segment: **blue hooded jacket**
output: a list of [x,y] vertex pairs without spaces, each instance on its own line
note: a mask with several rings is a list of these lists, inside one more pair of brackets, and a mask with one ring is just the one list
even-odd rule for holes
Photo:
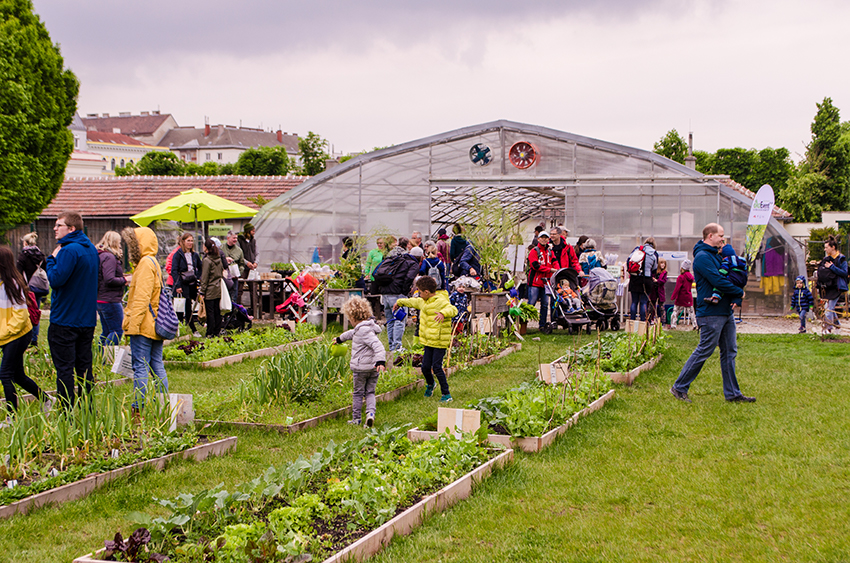
[[51,301],[50,323],[62,326],[80,328],[96,327],[97,321],[96,303],[97,297],[99,260],[98,253],[91,241],[82,231],[74,230],[59,240],[61,249],[56,257],[49,255],[46,260],[45,270],[52,290]]
[[[693,271],[697,286],[696,317],[715,316],[727,316],[732,314],[731,306],[732,302],[740,306],[743,293],[743,289],[736,286],[720,273],[721,259],[718,249],[707,244],[703,241],[698,241],[694,248]],[[705,298],[711,297],[715,288],[721,292],[722,297],[717,304],[706,302]]]

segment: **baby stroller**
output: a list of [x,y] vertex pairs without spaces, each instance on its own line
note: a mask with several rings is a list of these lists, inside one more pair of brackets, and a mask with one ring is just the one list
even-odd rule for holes
[[614,331],[619,330],[620,325],[616,295],[618,282],[605,268],[592,268],[587,278],[588,282],[582,292],[582,300],[585,305],[587,314],[590,320],[596,323],[596,329],[603,330],[609,328]]
[[252,326],[252,321],[245,307],[239,304],[234,304],[232,309],[222,320],[222,332],[241,332],[250,329]]
[[[545,289],[551,296],[551,309],[550,313],[551,323],[546,329],[540,331],[549,334],[554,326],[558,326],[569,331],[570,333],[579,332],[586,327],[589,331],[591,322],[581,305],[581,301],[578,297],[578,276],[575,270],[568,268],[563,268],[556,271],[547,282]],[[576,296],[576,302],[572,303],[559,292],[562,282],[567,282],[571,290]]]

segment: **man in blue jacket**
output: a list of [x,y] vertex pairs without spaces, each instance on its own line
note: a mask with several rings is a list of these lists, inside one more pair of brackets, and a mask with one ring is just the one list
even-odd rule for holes
[[[697,243],[694,248],[693,271],[697,286],[696,312],[697,322],[700,332],[700,342],[685,364],[677,380],[671,388],[671,392],[677,399],[690,403],[687,390],[699,373],[704,363],[713,353],[718,344],[720,348],[720,361],[724,396],[728,402],[755,402],[755,398],[742,395],[736,378],[735,363],[737,353],[736,328],[733,310],[735,306],[740,306],[744,290],[734,285],[719,272],[721,265],[719,250],[724,245],[724,229],[720,224],[710,223],[703,230],[703,240]],[[723,296],[716,304],[704,299],[712,295],[714,288],[719,289]]]
[[80,215],[74,212],[62,212],[54,224],[54,232],[58,245],[51,256],[47,256],[45,269],[52,290],[48,341],[57,376],[57,392],[64,406],[72,407],[75,401],[74,378],[75,369],[80,382],[85,382],[86,393],[93,387],[92,354],[92,344],[97,318],[96,308],[99,260],[97,250],[83,231],[83,221]]

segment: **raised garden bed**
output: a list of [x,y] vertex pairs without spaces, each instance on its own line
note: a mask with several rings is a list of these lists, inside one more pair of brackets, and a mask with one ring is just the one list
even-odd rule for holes
[[[397,534],[407,534],[421,523],[427,515],[440,511],[469,496],[474,485],[513,459],[513,450],[497,451],[484,449],[471,434],[459,439],[450,437],[426,443],[413,443],[405,438],[400,428],[372,432],[361,440],[329,445],[306,459],[302,457],[285,467],[268,469],[260,477],[236,487],[233,493],[216,488],[162,502],[172,514],[154,519],[141,514],[133,515],[134,520],[148,529],[136,529],[131,540],[151,555],[158,553],[174,558],[177,553],[194,560],[241,560],[252,553],[255,561],[258,553],[277,554],[279,560],[340,562],[362,560],[380,551]],[[117,535],[103,550],[75,559],[75,563],[92,563],[106,560],[110,549],[119,561],[128,559],[120,553],[130,544]]]
[[[197,419],[195,422],[197,426],[208,426],[223,429],[231,428],[248,429],[266,431],[274,431],[284,434],[294,433],[305,429],[314,427],[327,420],[349,415],[352,409],[351,404],[305,420],[288,424],[276,424]],[[380,394],[376,395],[376,402],[385,402],[394,400],[406,392],[425,387],[425,379],[418,379],[412,382]],[[497,354],[474,360],[468,365],[473,366],[485,365],[502,358],[522,348],[521,343],[515,343]],[[447,377],[451,375],[457,371],[467,366],[453,366],[445,369]],[[414,368],[420,375],[422,369]]]
[[[549,446],[557,438],[578,422],[581,417],[586,416],[598,410],[615,395],[615,390],[612,389],[592,402],[584,409],[574,414],[563,424],[547,432],[540,436],[514,437],[504,434],[488,434],[487,439],[491,444],[496,444],[530,453],[535,453]],[[434,439],[439,436],[439,432],[413,428],[407,432],[408,438],[413,441]]]
[[270,356],[301,346],[313,343],[322,340],[322,335],[306,340],[297,341],[277,346],[260,349],[201,362],[181,361],[168,361],[164,362],[166,366],[181,367],[198,367],[206,369],[219,367],[231,364],[239,363],[246,359]]
[[72,501],[83,497],[112,480],[137,473],[149,467],[157,471],[161,471],[171,462],[177,459],[186,459],[191,458],[199,462],[210,456],[225,454],[234,449],[237,441],[236,437],[226,438],[198,445],[188,449],[152,459],[139,462],[109,471],[89,476],[81,480],[61,486],[49,490],[0,507],[0,518],[8,518],[19,513],[24,513],[46,504],[60,504]]
[[212,338],[191,339],[166,345],[163,351],[163,358],[166,366],[192,367],[197,366],[208,368],[240,362],[247,358],[273,355],[279,352],[283,346],[311,341],[320,336],[313,325],[297,324],[294,328],[270,326],[254,328],[244,332],[229,333],[225,335]]
[[[133,377],[116,377],[118,378],[94,382],[95,386],[118,385],[133,382]],[[17,395],[19,401],[31,402],[35,400],[34,396],[30,394]],[[57,390],[48,390],[44,393],[56,397],[57,395]],[[0,401],[0,405],[5,405],[6,400],[3,397]]]
[[599,370],[609,377],[613,383],[622,383],[631,385],[640,373],[653,368],[663,356],[662,352],[666,347],[666,338],[661,331],[651,330],[649,334],[639,335],[631,333],[610,333],[602,336],[596,341],[589,343],[574,351],[569,351],[549,364],[541,364],[536,376],[545,383],[559,383],[568,380],[572,373]]

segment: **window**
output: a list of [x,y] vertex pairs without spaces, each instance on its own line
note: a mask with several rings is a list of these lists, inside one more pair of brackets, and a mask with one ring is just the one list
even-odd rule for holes
[[78,148],[79,148],[79,139],[80,138],[76,137],[74,139],[74,145],[75,149]]
[[211,153],[205,153],[205,160],[207,161],[211,160]]
[[123,167],[125,166],[125,162],[124,159],[121,159],[120,162],[120,166]]
[[130,165],[133,165],[134,163],[135,162],[131,159],[129,162]]
[[111,159],[111,170],[114,171],[116,166],[116,161],[113,157],[113,159]]
[[223,153],[219,152],[217,156],[219,161],[222,160],[223,156]]

